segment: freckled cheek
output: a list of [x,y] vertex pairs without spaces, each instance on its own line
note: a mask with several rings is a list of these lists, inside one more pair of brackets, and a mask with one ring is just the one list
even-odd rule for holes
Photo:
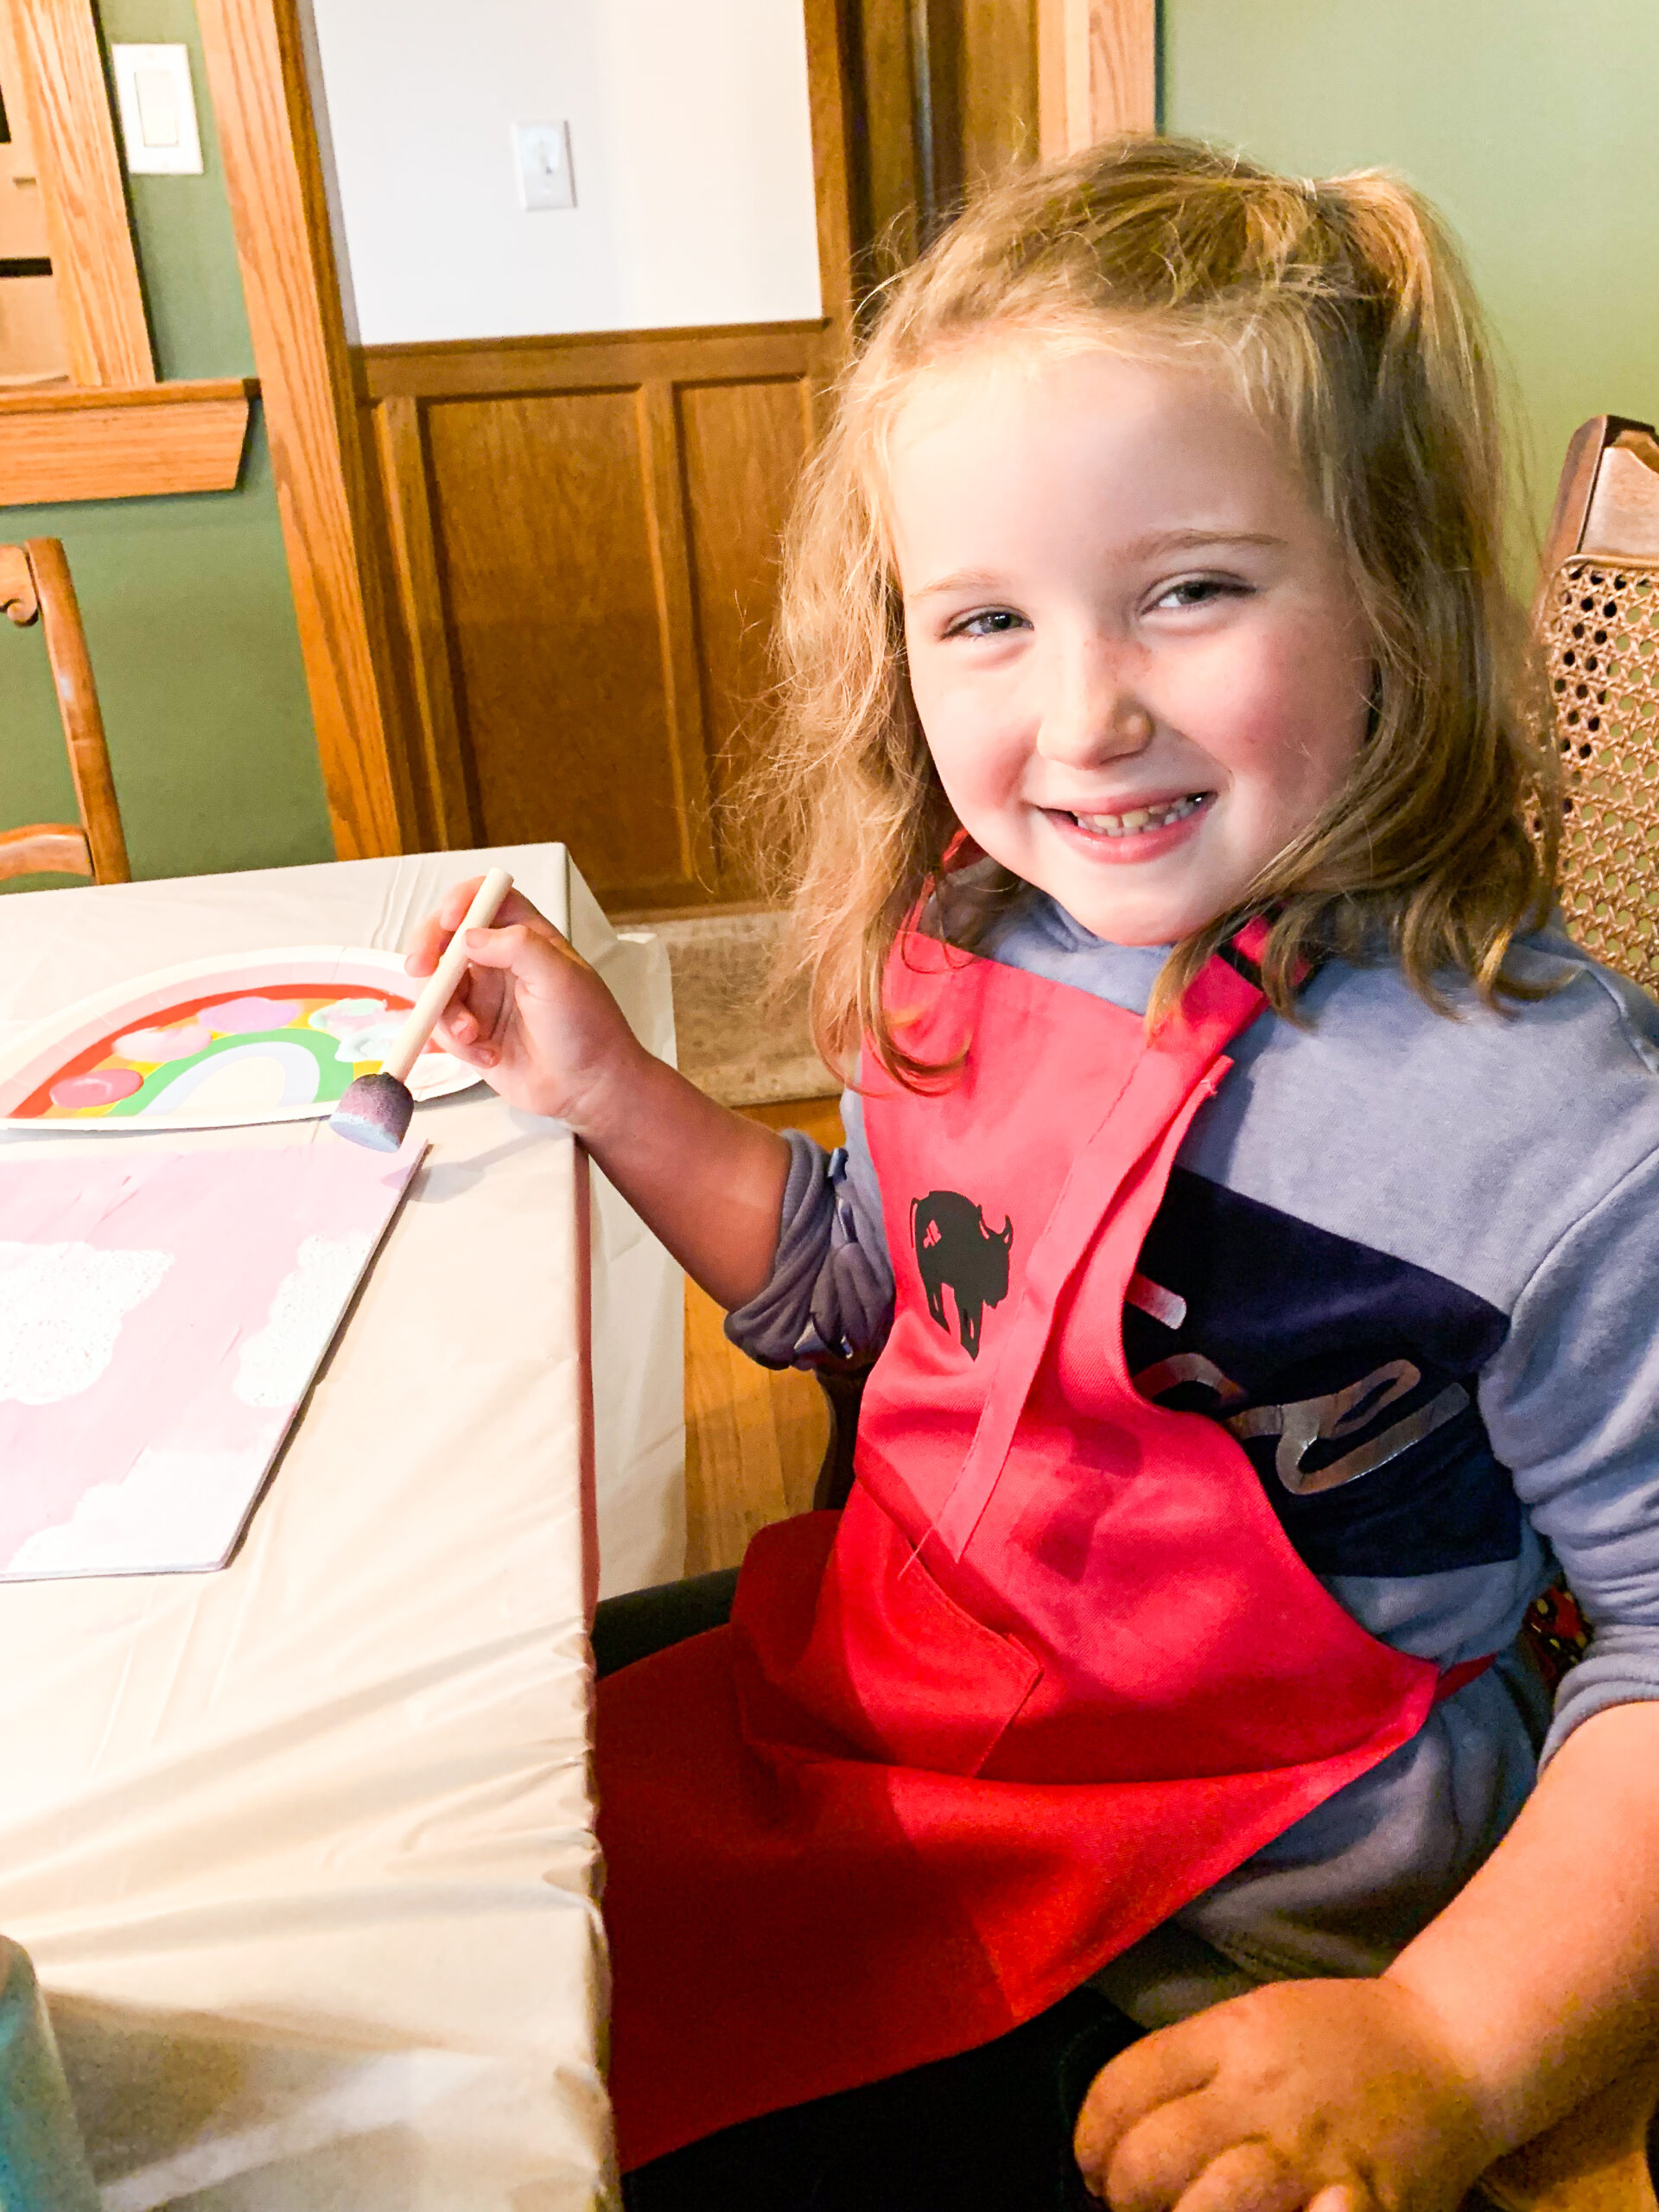
[[1032,747],[1018,718],[1002,711],[977,689],[917,683],[912,678],[912,695],[926,740],[943,782],[952,798],[976,798],[982,803],[1007,794],[1017,784]]
[[1361,726],[1354,679],[1346,667],[1332,669],[1326,651],[1310,639],[1292,642],[1277,652],[1254,654],[1190,671],[1190,680],[1171,687],[1161,704],[1168,721],[1238,780],[1276,786],[1288,801],[1300,806],[1310,795],[1320,802],[1341,780],[1357,747]]

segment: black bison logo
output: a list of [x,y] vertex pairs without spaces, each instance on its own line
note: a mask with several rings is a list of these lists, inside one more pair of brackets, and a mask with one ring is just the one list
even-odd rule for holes
[[958,1192],[944,1190],[912,1201],[911,1218],[913,1243],[931,1316],[942,1329],[949,1330],[943,1292],[949,1284],[955,1296],[961,1344],[970,1357],[977,1358],[983,1307],[1000,1304],[1007,1293],[1013,1230],[1010,1217],[999,1232],[987,1229],[981,1207]]

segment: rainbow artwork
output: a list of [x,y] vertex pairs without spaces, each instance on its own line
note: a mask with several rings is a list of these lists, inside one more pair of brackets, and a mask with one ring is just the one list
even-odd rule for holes
[[[411,991],[395,955],[327,948],[236,962],[201,963],[86,1001],[24,1040],[0,1061],[0,1120],[37,1128],[165,1124],[175,1128],[221,1126],[326,1116],[355,1077],[378,1067],[411,1003]],[[417,1061],[410,1085],[417,1099],[437,1096],[470,1085],[474,1074],[433,1046]]]

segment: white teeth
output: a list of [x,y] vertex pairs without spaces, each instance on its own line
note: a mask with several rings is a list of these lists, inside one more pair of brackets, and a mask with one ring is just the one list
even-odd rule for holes
[[1073,815],[1079,826],[1092,833],[1115,837],[1135,834],[1148,828],[1162,828],[1185,817],[1202,804],[1208,793],[1187,796],[1160,807],[1132,809],[1121,814]]

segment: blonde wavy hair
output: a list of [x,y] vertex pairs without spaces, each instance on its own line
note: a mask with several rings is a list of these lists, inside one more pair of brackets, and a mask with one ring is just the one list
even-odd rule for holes
[[865,1039],[900,1081],[925,1086],[943,1074],[906,1053],[883,1000],[883,973],[904,918],[927,897],[949,941],[969,950],[1024,887],[1004,871],[976,869],[970,891],[943,875],[941,863],[957,829],[909,694],[900,594],[883,518],[884,454],[917,375],[984,334],[1136,346],[1215,365],[1299,462],[1308,492],[1343,546],[1369,632],[1375,670],[1370,730],[1344,789],[1261,874],[1243,900],[1173,950],[1147,1015],[1160,1019],[1215,948],[1255,914],[1272,918],[1262,979],[1274,1007],[1293,1015],[1297,976],[1324,956],[1396,958],[1414,988],[1445,1010],[1436,979],[1460,974],[1484,999],[1529,994],[1503,972],[1511,938],[1545,918],[1553,900],[1560,807],[1522,624],[1502,575],[1504,474],[1489,349],[1459,257],[1431,210],[1393,176],[1374,170],[1315,182],[1274,176],[1241,158],[1177,139],[1123,138],[992,188],[890,289],[841,386],[834,421],[804,479],[787,537],[778,645],[782,715],[769,761],[768,848],[786,858],[797,950],[821,1052],[844,1073]]

